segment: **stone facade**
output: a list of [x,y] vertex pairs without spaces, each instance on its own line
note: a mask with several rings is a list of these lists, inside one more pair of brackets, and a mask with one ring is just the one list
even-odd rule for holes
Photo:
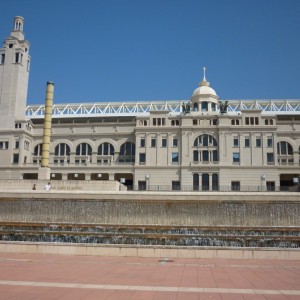
[[[221,101],[206,79],[204,69],[204,77],[192,95],[190,101],[177,101],[177,110],[173,111],[166,105],[163,109],[159,102],[150,104],[152,108],[142,113],[135,112],[125,113],[121,111],[77,114],[53,114],[50,151],[50,180],[117,180],[134,189],[167,190],[247,190],[251,191],[283,189],[297,185],[299,178],[300,116],[300,100],[282,101],[252,100],[243,106],[237,105],[238,101]],[[13,30],[0,50],[0,179],[38,179],[41,157],[43,136],[43,120],[40,115],[28,113],[29,107],[25,116],[30,59],[29,52],[29,43],[24,39],[23,28],[23,18],[16,16]],[[228,109],[236,103],[236,110]],[[263,103],[270,103],[263,106],[265,109],[260,108]],[[121,109],[127,103],[120,105]],[[277,105],[275,109],[271,105]]]

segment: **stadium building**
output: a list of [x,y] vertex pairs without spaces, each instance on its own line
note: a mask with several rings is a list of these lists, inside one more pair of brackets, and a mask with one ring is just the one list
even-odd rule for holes
[[[300,100],[221,100],[206,78],[204,69],[204,78],[192,93],[190,100],[96,103],[54,104],[52,108],[52,120],[49,159],[49,176],[51,180],[81,180],[92,181],[115,180],[120,181],[130,189],[141,190],[205,190],[212,191],[236,190],[253,191],[262,190],[289,189],[299,183],[300,119]],[[26,105],[30,67],[29,42],[24,38],[22,17],[15,17],[13,30],[0,49],[0,179],[40,179],[43,145],[43,134],[45,111],[45,105]]]

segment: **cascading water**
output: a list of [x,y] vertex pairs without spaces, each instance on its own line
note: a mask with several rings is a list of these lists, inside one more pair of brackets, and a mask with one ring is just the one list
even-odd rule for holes
[[123,200],[89,200],[57,199],[53,200],[31,199],[0,199],[0,240],[5,241],[71,242],[77,243],[116,244],[155,245],[242,247],[267,247],[300,248],[300,201],[224,201],[173,201],[169,200],[153,201]]

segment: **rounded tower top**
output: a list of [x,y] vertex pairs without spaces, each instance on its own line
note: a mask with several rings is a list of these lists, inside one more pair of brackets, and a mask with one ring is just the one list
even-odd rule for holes
[[216,112],[217,110],[218,101],[218,97],[215,91],[215,90],[210,87],[210,83],[206,80],[206,69],[204,66],[203,71],[203,78],[198,87],[194,91],[191,98],[192,107],[192,111],[197,112]]
[[204,66],[203,71],[203,80],[199,83],[199,87],[195,89],[192,95],[192,97],[198,95],[204,95],[208,96],[211,95],[217,97],[215,90],[210,87],[210,83],[206,80],[206,69]]
[[24,18],[20,16],[15,16],[14,19],[14,31],[19,31],[23,32]]

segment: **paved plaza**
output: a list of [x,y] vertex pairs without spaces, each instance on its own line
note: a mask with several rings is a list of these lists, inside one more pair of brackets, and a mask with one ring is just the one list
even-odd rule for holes
[[107,257],[59,255],[17,254],[0,253],[0,300],[55,299],[106,299],[110,300],[117,299],[139,300],[146,299],[227,299],[234,300],[243,299],[247,300],[280,299],[300,299],[300,261],[258,260],[187,259],[151,258]]

